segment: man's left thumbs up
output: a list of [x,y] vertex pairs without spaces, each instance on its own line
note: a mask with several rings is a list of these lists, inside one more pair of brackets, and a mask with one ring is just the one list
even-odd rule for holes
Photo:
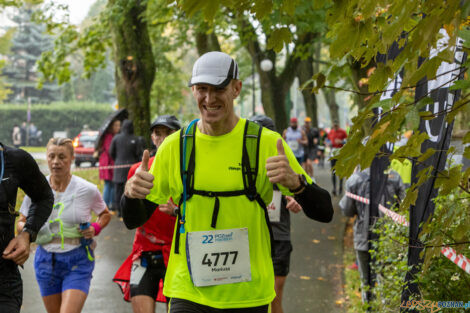
[[277,155],[268,158],[266,162],[267,177],[268,177],[270,182],[274,184],[280,184],[285,187],[289,189],[296,189],[300,185],[300,181],[298,177],[298,174],[294,172],[289,163],[289,161],[285,153],[284,145],[282,139],[278,139],[276,144],[277,148]]

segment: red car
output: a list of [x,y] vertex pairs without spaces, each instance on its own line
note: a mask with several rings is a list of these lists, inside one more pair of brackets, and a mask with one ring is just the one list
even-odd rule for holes
[[94,156],[95,148],[95,143],[97,139],[98,135],[98,131],[82,131],[79,135],[74,138],[73,143],[74,148],[75,152],[75,164],[78,168],[82,162],[90,162],[93,167],[98,161]]

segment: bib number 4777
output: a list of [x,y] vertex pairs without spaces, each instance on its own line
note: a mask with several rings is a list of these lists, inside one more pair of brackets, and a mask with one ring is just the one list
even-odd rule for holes
[[251,271],[249,251],[248,228],[242,228],[240,229],[233,229],[195,232],[188,232],[186,240],[186,245],[188,265],[193,283],[198,287],[233,283],[251,281]]
[[[219,258],[221,260],[220,264],[224,266],[231,262],[232,265],[235,265],[237,259],[238,253],[238,251],[231,251],[229,252],[211,253],[210,258],[208,253],[205,254],[202,261],[202,265],[206,265],[210,267],[213,266],[218,266],[219,262]],[[223,259],[223,264],[222,262]]]

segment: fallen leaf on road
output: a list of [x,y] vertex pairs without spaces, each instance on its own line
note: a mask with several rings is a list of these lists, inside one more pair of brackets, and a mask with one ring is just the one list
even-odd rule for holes
[[320,243],[320,240],[314,239],[311,241],[316,244]]
[[325,278],[321,277],[317,277],[317,280],[324,281],[325,281]]
[[105,236],[104,239],[106,240],[108,240],[112,237],[110,236]]
[[336,300],[335,303],[336,305],[341,306],[342,306],[343,302],[344,304],[344,299],[338,299],[340,300]]
[[328,239],[331,240],[335,240],[336,239],[335,236],[328,236]]
[[305,280],[309,280],[312,279],[308,276],[300,276],[300,279]]

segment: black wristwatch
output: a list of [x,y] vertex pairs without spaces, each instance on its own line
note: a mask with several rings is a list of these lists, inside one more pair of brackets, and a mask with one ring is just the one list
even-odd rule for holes
[[298,175],[299,179],[300,185],[298,188],[294,189],[289,189],[290,192],[295,194],[296,193],[303,189],[303,188],[308,186],[308,183],[304,175],[300,174]]
[[29,228],[25,227],[24,227],[22,231],[22,232],[26,232],[29,233],[30,237],[30,243],[34,242],[36,240],[37,236],[37,232]]

